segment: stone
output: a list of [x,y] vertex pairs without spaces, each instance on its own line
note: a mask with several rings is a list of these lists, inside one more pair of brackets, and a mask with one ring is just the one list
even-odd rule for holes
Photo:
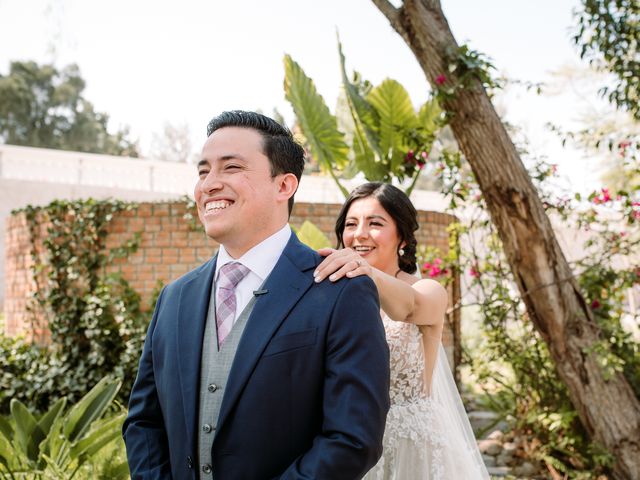
[[513,442],[504,442],[503,445],[503,452],[510,455],[514,455],[517,450],[517,445]]
[[488,472],[491,477],[504,477],[508,476],[511,472],[511,470],[509,467],[499,466],[495,466],[491,467],[487,467]]
[[496,440],[490,439],[486,439],[478,441],[478,446],[481,453],[488,455],[495,456],[499,454],[502,450],[502,446],[500,442]]
[[513,468],[513,474],[521,476],[527,478],[532,476],[538,473],[539,469],[533,464],[530,462],[526,461],[521,464]]
[[496,465],[501,466],[510,466],[515,463],[515,459],[513,455],[508,453],[507,453],[503,450],[499,455],[495,457],[495,461]]
[[498,420],[498,416],[495,412],[487,411],[472,411],[468,413],[468,417],[473,430],[476,434],[489,428],[495,424]]
[[494,439],[492,440],[502,441],[504,436],[504,433],[500,430],[494,430],[488,435],[487,436],[488,439]]
[[484,463],[486,467],[492,467],[496,466],[496,459],[495,457],[483,454],[482,457]]

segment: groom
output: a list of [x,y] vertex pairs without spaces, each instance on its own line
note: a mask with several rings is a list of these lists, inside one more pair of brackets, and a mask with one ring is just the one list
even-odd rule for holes
[[362,477],[379,459],[389,396],[388,350],[381,322],[376,288],[368,276],[334,282],[313,283],[313,271],[323,258],[299,242],[287,223],[304,164],[304,151],[288,131],[270,118],[253,112],[234,111],[221,114],[209,123],[195,190],[198,213],[207,234],[221,245],[216,257],[165,287],[159,297],[147,335],[123,430],[132,479],[230,479],[234,480],[297,479],[356,479]]

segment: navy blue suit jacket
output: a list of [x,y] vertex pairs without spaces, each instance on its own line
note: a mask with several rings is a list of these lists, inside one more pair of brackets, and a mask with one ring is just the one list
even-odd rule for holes
[[[225,390],[212,450],[213,478],[226,480],[305,479],[356,479],[362,477],[376,462],[381,454],[385,420],[389,405],[389,353],[380,317],[377,290],[368,276],[314,284],[313,271],[322,259],[293,235],[264,286],[268,293],[258,297],[239,344]],[[199,384],[202,344],[216,258],[207,263],[166,286],[159,297],[147,334],[136,380],[130,397],[129,412],[123,428],[132,479],[198,479],[197,452]]]

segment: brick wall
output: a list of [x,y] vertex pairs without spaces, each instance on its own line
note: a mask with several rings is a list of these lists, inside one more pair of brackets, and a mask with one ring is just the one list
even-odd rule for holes
[[[217,250],[217,243],[207,237],[202,230],[193,228],[193,223],[183,218],[188,211],[184,202],[140,203],[138,209],[117,213],[109,225],[106,241],[107,248],[117,247],[132,239],[138,231],[141,236],[140,248],[128,257],[114,260],[106,269],[110,272],[119,272],[142,297],[145,308],[151,308],[149,301],[157,288],[180,276],[209,259]],[[6,261],[5,334],[12,336],[23,334],[41,341],[47,337],[46,325],[33,325],[27,308],[35,286],[32,276],[31,239],[25,216],[20,212],[8,218],[6,232]],[[298,228],[307,218],[330,237],[335,245],[334,225],[340,206],[336,204],[296,203],[291,218],[291,224]],[[420,228],[417,234],[418,244],[432,245],[446,252],[448,247],[447,225],[453,221],[453,217],[444,213],[418,211]],[[443,342],[451,355],[458,356],[459,348],[451,348],[459,342],[459,318],[451,314],[450,323],[453,327],[445,331]],[[38,236],[35,240],[36,251],[42,252],[41,240],[46,234],[47,225],[39,225]],[[460,294],[451,290],[451,306]]]

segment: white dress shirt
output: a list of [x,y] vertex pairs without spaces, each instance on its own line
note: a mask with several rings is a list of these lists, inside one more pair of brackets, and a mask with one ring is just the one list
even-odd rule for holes
[[214,277],[216,281],[216,290],[220,267],[228,263],[239,262],[251,271],[235,287],[236,303],[235,322],[253,296],[253,292],[259,289],[278,261],[291,236],[291,229],[287,223],[283,228],[249,250],[244,255],[237,259],[232,258],[222,244],[219,249]]

